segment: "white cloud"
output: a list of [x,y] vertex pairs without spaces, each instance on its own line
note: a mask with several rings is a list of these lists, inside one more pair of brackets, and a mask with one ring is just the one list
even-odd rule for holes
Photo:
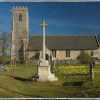
[[98,29],[100,29],[100,25],[87,25],[87,28]]
[[[73,27],[78,28],[91,29],[100,29],[100,25],[95,25],[97,24],[93,25],[92,23],[88,22],[80,22],[72,20],[62,19],[58,20],[60,19],[46,19],[45,21],[47,22],[45,23],[49,25],[47,26],[53,26],[57,28],[60,28],[65,27],[63,28],[68,27]],[[37,19],[39,18],[33,20],[32,19],[30,23],[37,26],[38,27],[40,26],[38,25],[42,23],[42,19]]]
[[53,25],[57,27],[63,27],[68,26],[75,27],[79,27],[82,26],[78,23],[70,21],[65,20],[61,20],[55,19],[57,20],[51,19],[49,19],[47,20],[48,24]]
[[62,23],[64,22],[60,20],[49,19],[47,20],[48,24],[53,25],[57,27],[61,27],[66,23]]

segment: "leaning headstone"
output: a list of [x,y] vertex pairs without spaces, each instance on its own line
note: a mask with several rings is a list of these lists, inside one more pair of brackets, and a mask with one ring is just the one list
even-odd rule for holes
[[92,62],[90,62],[90,73],[91,79],[93,82],[94,78],[94,63]]
[[95,66],[95,61],[93,61],[93,69]]

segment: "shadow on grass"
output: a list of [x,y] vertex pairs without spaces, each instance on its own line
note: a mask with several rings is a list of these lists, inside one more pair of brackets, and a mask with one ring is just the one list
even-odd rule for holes
[[[29,78],[25,78],[13,76],[9,75],[6,75],[4,76],[8,76],[20,81],[26,82],[30,82],[33,81]],[[2,75],[2,74],[1,73],[1,75]]]
[[67,82],[63,83],[63,86],[80,86],[84,85],[84,82],[80,82],[82,81],[78,82]]
[[17,80],[26,82],[30,82],[31,80],[30,79],[18,77],[14,76],[9,76]]
[[32,95],[19,92],[15,91],[9,89],[4,87],[0,87],[1,88],[7,91],[14,93],[16,93],[23,96],[34,97],[38,97],[45,98],[45,97],[38,95]]
[[[32,97],[36,97],[45,98],[45,97],[38,95],[33,95],[25,93],[23,93],[16,91],[12,90],[9,88],[4,87],[0,86],[0,88],[1,88],[7,91],[18,94],[23,96]],[[31,82],[31,80],[30,79],[18,77],[9,75],[5,75],[6,76],[11,77],[17,80],[25,82]],[[1,75],[2,75],[4,74],[0,74]]]

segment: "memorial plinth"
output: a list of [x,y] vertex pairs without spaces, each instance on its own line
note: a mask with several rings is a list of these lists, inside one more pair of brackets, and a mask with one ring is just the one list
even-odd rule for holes
[[45,59],[45,27],[48,25],[44,23],[46,22],[43,20],[41,25],[39,26],[42,26],[42,33],[43,39],[43,43],[42,47],[43,45],[42,55],[42,59],[40,60],[39,58],[38,71],[38,75],[35,76],[38,76],[37,81],[56,81],[59,79],[52,73],[51,73],[50,69],[51,65],[50,65],[48,60]]
[[36,80],[41,81],[57,81],[59,79],[52,73],[51,73],[50,69],[50,65],[48,61],[47,60],[43,60],[43,59],[38,63],[40,63],[38,67],[38,74],[39,78]]

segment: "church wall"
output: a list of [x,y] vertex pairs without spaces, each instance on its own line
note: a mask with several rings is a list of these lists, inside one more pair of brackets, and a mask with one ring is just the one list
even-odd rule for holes
[[70,59],[74,60],[77,59],[78,55],[80,54],[80,50],[71,50],[70,53]]
[[56,59],[61,60],[66,59],[66,51],[64,50],[57,50],[56,53],[56,58],[53,59]]
[[[100,55],[99,57],[100,53],[100,48],[97,50],[93,50],[93,56],[92,57],[94,57],[100,59]],[[91,54],[92,50],[85,50],[85,52],[86,52],[91,56]]]
[[34,56],[36,56],[34,55],[38,53],[38,51],[28,51],[27,54],[28,55],[27,58],[30,59]]
[[100,58],[100,48],[97,50],[93,50],[94,54],[93,57],[95,57],[96,59],[96,56],[99,60]]
[[59,50],[61,51],[57,51],[57,54],[56,59],[62,60],[71,59],[75,60],[80,53],[80,50],[74,51],[76,50],[70,50],[70,57],[66,57],[66,50],[61,50],[63,51]]
[[80,50],[70,50],[70,57],[66,57],[66,50],[57,50],[56,53],[56,58],[53,59],[64,60],[71,59],[75,60],[80,53]]
[[[71,60],[76,60],[81,51],[82,50],[70,50],[70,57],[66,57],[66,50],[57,50],[56,53],[56,57],[53,58],[55,59],[62,60],[73,59]],[[27,52],[28,56],[28,60],[29,59],[34,56],[36,56],[34,55],[38,53],[38,51],[29,51]],[[93,57],[99,57],[99,55],[100,49],[96,50],[93,50],[94,52]],[[92,50],[85,50],[85,52],[87,52],[90,56],[91,54],[91,52]]]
[[[70,57],[66,57],[66,50],[57,50],[56,53],[56,57],[53,58],[55,59],[62,60],[73,59],[71,60],[76,60],[81,51],[82,50],[70,50]],[[96,57],[99,58],[100,52],[99,54],[100,50],[100,49],[96,50],[93,50],[93,53],[94,52],[92,57]],[[87,52],[91,57],[91,52],[92,50],[85,50],[85,52]]]

